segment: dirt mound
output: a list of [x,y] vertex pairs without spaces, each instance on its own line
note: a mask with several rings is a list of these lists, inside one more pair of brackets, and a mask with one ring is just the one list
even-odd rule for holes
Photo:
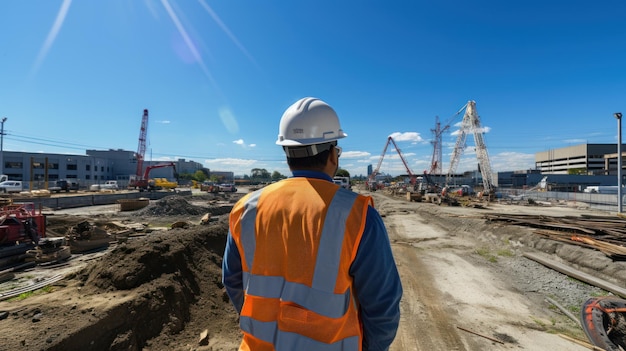
[[134,215],[145,216],[175,216],[196,215],[200,215],[206,213],[207,209],[203,207],[193,205],[188,202],[185,197],[177,195],[171,195],[163,198],[150,204],[146,207],[135,212]]
[[178,195],[172,195],[150,203],[147,207],[139,210],[125,213],[126,215],[134,217],[183,217],[203,215],[209,213],[214,216],[228,214],[232,208],[233,204],[240,196],[234,197],[230,199],[224,198],[220,198],[213,196],[193,196],[194,201],[189,201],[190,198]]
[[[11,332],[0,336],[0,349],[13,350],[167,350],[224,350],[236,348],[240,339],[237,322],[237,315],[229,301],[221,282],[221,263],[227,232],[226,220],[221,219],[210,226],[195,226],[185,230],[177,229],[146,236],[119,245],[98,261],[65,282],[68,286],[50,294],[29,298],[20,303],[11,304],[9,316],[1,324]],[[175,197],[162,202],[183,211],[195,210]],[[201,344],[198,339],[204,330],[208,330],[208,340]],[[155,208],[168,208],[160,205]]]

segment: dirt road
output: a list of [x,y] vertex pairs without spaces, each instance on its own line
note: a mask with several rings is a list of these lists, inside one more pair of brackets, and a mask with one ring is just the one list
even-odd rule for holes
[[[480,218],[481,211],[468,208],[453,208],[420,203],[410,203],[402,199],[395,199],[375,194],[376,206],[384,216],[403,283],[404,291],[401,308],[402,315],[399,332],[391,348],[392,351],[423,350],[546,350],[558,351],[589,350],[558,335],[560,332],[586,341],[585,336],[575,322],[553,309],[537,294],[531,294],[510,275],[514,273],[510,268],[528,259],[520,257],[513,243],[505,239],[511,235],[500,235]],[[568,280],[563,276],[530,261],[524,263],[536,270],[536,274],[554,276],[553,280]],[[508,231],[519,231],[522,236],[525,230],[511,227]],[[575,289],[594,289],[581,284]],[[580,290],[581,297],[587,293]]]

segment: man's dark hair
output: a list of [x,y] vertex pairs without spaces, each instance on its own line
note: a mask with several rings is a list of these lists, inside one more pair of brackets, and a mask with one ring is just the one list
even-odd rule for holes
[[329,148],[315,155],[307,157],[300,157],[296,158],[292,157],[287,157],[287,163],[291,170],[323,170],[330,155],[330,151],[334,146],[334,144],[330,144]]

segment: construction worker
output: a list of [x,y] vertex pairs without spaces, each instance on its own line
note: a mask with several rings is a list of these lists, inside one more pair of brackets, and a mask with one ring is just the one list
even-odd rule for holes
[[282,146],[293,176],[246,195],[232,209],[229,219],[229,232],[223,260],[223,284],[239,315],[243,337],[240,350],[308,350],[387,350],[395,337],[400,318],[399,305],[402,294],[402,288],[385,227],[370,198],[340,187],[331,181],[337,170],[342,149],[337,144],[338,140],[347,136],[340,127],[338,116],[328,104],[316,98],[303,98],[289,107],[281,118],[277,143]]

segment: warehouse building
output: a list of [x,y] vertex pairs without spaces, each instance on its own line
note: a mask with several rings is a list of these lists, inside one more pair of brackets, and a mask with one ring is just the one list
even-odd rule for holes
[[617,174],[617,144],[581,144],[567,147],[539,152],[535,154],[535,168],[542,174],[562,174],[583,173],[589,175],[608,175]]
[[[103,183],[108,180],[116,180],[123,188],[128,184],[129,176],[136,173],[137,163],[135,152],[118,149],[109,150],[87,150],[85,155],[62,154],[3,151],[2,156],[2,174],[6,174],[10,180],[22,180],[27,188],[31,182],[33,189],[42,189],[46,181],[50,182],[62,179],[76,180],[82,188],[95,184]],[[192,174],[202,169],[205,173],[210,174],[210,170],[206,169],[200,163],[183,159],[171,162],[175,165],[177,174],[188,173]],[[149,175],[154,178],[158,177],[173,180],[177,177],[172,167],[164,167],[153,170]],[[161,161],[144,161],[144,167],[164,163]]]

